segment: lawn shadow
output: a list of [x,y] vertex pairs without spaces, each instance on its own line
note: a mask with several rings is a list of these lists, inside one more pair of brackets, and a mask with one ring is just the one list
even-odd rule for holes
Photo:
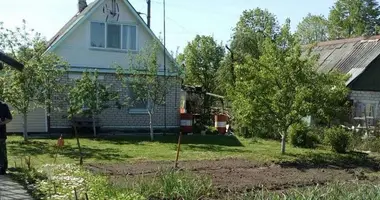
[[[55,145],[52,145],[47,142],[35,141],[30,141],[26,142],[22,141],[8,141],[8,152],[11,152],[13,156],[34,156],[46,154],[53,158],[57,153],[66,157],[73,159],[79,158],[79,149],[75,146],[65,146],[58,150]],[[109,160],[122,161],[123,159],[130,158],[130,156],[120,154],[120,151],[116,148],[101,148],[82,146],[82,150],[84,158],[85,159],[105,160]]]
[[[228,146],[243,147],[244,145],[240,142],[238,138],[234,136],[212,135],[183,135],[181,138],[181,144],[198,144],[213,145]],[[150,136],[120,136],[114,135],[116,136],[112,136],[106,135],[108,136],[100,136],[95,140],[101,141],[105,141],[110,142],[116,144],[134,144],[143,145],[144,142],[150,142]],[[170,143],[174,144],[178,143],[178,136],[172,135],[160,135],[155,137],[154,142],[165,143]]]
[[221,152],[239,153],[248,153],[253,151],[251,151],[242,149],[234,148],[228,148],[224,146],[216,145],[203,145],[205,144],[198,145],[191,144],[187,145],[186,149],[197,151],[202,151]]
[[288,155],[296,157],[295,161],[282,162],[278,163],[283,167],[294,167],[299,169],[322,168],[334,168],[345,169],[360,168],[364,168],[376,171],[380,170],[380,160],[379,160],[364,153],[358,152],[349,152],[345,154],[325,153],[315,152],[311,152],[304,155],[294,154],[286,154]]

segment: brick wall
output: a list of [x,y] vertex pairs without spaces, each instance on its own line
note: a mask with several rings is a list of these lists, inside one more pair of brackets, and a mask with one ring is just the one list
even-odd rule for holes
[[380,92],[362,91],[351,91],[350,98],[350,99],[354,101],[354,109],[356,109],[357,103],[372,104],[376,107],[374,107],[375,111],[375,116],[378,120],[380,117]]
[[[106,109],[99,117],[101,126],[110,127],[145,127],[149,126],[149,114],[133,114],[129,112],[129,108],[125,108],[119,109],[113,106],[113,107]],[[166,98],[166,123],[167,127],[175,127],[179,126],[179,110],[180,88],[179,83],[178,86],[174,88],[169,93]],[[51,127],[56,128],[63,128],[69,126],[68,120],[61,117],[67,115],[67,103],[63,99],[63,94],[56,94],[53,99],[55,104],[59,105],[64,110],[55,110],[51,115]],[[119,81],[118,82],[114,74],[109,73],[107,74],[98,74],[104,76],[104,80],[100,80],[106,84],[112,84],[112,90],[121,92],[128,95],[128,90],[122,87]],[[153,126],[165,126],[164,115],[165,109],[163,105],[157,106],[154,114],[152,118]],[[68,75],[65,75],[63,82],[70,82],[73,81],[69,79]]]

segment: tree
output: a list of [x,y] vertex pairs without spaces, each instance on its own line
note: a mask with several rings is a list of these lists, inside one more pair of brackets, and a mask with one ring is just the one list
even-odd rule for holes
[[291,125],[301,122],[303,117],[311,115],[318,110],[321,115],[325,109],[330,108],[329,102],[338,101],[347,96],[347,90],[344,83],[345,77],[339,75],[319,74],[312,69],[316,63],[316,56],[302,56],[301,46],[296,36],[290,33],[290,20],[287,20],[275,41],[269,38],[265,39],[263,46],[263,51],[261,56],[258,60],[250,56],[246,56],[243,64],[237,64],[235,67],[236,77],[236,83],[235,88],[231,88],[229,92],[229,97],[232,101],[233,111],[238,122],[252,129],[256,126],[273,130],[281,135],[281,152],[285,154],[285,146],[288,130]]
[[[189,85],[193,85],[200,86],[206,91],[211,93],[215,93],[218,87],[218,83],[216,79],[217,75],[217,72],[219,69],[224,56],[224,50],[223,46],[217,44],[217,43],[212,36],[201,36],[197,35],[194,40],[185,47],[183,55],[180,56],[179,60],[185,64],[185,83]],[[203,104],[205,113],[209,113],[212,103],[212,99],[207,95],[205,94]]]
[[378,34],[378,29],[380,22],[380,11],[378,3],[374,0],[338,0],[332,8],[331,8],[329,16],[329,37],[332,39],[347,38],[361,36],[369,36]]
[[267,37],[274,39],[278,33],[279,29],[279,25],[276,16],[272,13],[267,10],[263,10],[258,8],[251,10],[245,10],[241,16],[234,30],[231,43],[231,48],[236,55],[236,61],[243,59],[246,54],[250,55],[254,58],[258,58],[260,56],[263,49],[262,46],[263,43]]
[[0,80],[4,86],[3,88],[3,99],[7,102],[19,113],[23,115],[23,130],[24,139],[27,140],[27,114],[35,109],[39,107],[48,108],[48,114],[50,114],[50,109],[52,105],[50,96],[53,91],[58,91],[62,86],[58,83],[66,69],[66,63],[64,62],[55,54],[46,52],[46,41],[40,34],[35,32],[33,29],[29,30],[24,20],[22,27],[18,27],[14,30],[6,29],[0,22],[0,47],[3,49],[14,58],[23,64],[25,68],[22,72],[18,72],[6,67],[3,72],[4,74]]
[[250,56],[257,59],[261,56],[263,49],[263,43],[266,38],[275,39],[279,32],[279,24],[275,15],[267,10],[258,8],[250,10],[245,10],[242,14],[235,28],[234,28],[230,46],[226,45],[228,51],[217,73],[218,87],[218,91],[223,95],[227,95],[227,88],[235,83],[235,76],[233,66],[237,63],[243,63],[245,56],[249,55]]
[[326,41],[328,38],[328,22],[326,18],[322,15],[313,15],[309,13],[298,25],[297,28],[297,34],[300,38],[301,42],[301,44],[313,44],[311,43]]
[[92,73],[87,71],[85,71],[80,79],[79,78],[71,89],[69,93],[69,100],[70,110],[69,110],[72,115],[83,115],[92,118],[93,122],[93,129],[94,137],[98,136],[97,135],[96,130],[96,126],[95,117],[100,114],[106,109],[109,108],[112,101],[117,99],[116,93],[110,90],[111,86],[102,84],[99,80],[97,71]]
[[147,112],[149,116],[150,137],[153,142],[154,138],[154,133],[152,121],[152,117],[158,107],[165,104],[167,94],[171,89],[175,89],[178,85],[177,78],[171,75],[178,73],[175,63],[170,60],[168,61],[169,69],[166,76],[160,75],[161,70],[159,64],[159,58],[158,58],[160,47],[159,41],[153,41],[152,43],[148,43],[145,47],[136,54],[130,53],[128,57],[129,59],[129,69],[125,69],[120,66],[117,66],[117,78],[121,81],[124,88],[126,88],[134,94],[129,98],[127,98],[127,102],[124,104],[131,105],[141,103],[147,105]]

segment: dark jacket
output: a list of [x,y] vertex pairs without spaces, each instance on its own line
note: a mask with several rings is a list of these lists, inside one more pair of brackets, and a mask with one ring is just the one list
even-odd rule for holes
[[[13,119],[10,111],[8,105],[0,101],[0,117],[1,121],[5,121],[3,120],[8,119],[12,120]],[[0,139],[6,139],[6,125],[0,125]]]

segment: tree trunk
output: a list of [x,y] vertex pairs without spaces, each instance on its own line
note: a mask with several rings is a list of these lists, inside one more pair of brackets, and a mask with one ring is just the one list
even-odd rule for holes
[[96,126],[95,120],[95,116],[93,112],[92,116],[93,124],[92,122],[93,126],[93,129],[94,137],[97,137]]
[[152,113],[151,112],[147,112],[149,113],[149,119],[150,133],[151,141],[155,140],[154,139],[154,136],[152,122]]
[[284,154],[285,154],[286,142],[287,133],[285,132],[282,133],[281,144],[281,153]]
[[80,142],[77,131],[76,125],[74,123],[74,133],[77,141],[77,145],[79,150],[80,156],[80,165],[83,165],[83,156],[81,147]]
[[27,141],[28,139],[27,124],[27,115],[25,112],[23,115],[23,133],[24,141]]

